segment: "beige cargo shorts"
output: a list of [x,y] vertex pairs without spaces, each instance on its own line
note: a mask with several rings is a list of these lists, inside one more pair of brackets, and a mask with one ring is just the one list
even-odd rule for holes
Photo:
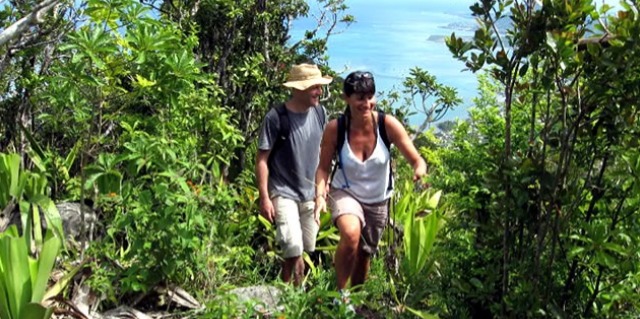
[[317,235],[320,228],[315,221],[314,216],[314,201],[299,202],[292,199],[276,196],[272,200],[276,214],[276,241],[282,249],[282,258],[289,258],[301,256],[303,251],[310,252],[315,251]]

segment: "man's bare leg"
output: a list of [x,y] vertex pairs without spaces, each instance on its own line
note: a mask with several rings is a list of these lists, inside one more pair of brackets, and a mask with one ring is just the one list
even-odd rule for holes
[[283,282],[289,283],[293,274],[293,283],[296,287],[300,285],[304,276],[304,262],[302,256],[296,256],[298,257],[285,258],[283,265],[283,269],[281,275]]

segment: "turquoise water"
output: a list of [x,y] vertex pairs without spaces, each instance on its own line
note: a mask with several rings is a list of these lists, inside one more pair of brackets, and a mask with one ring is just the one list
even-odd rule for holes
[[[369,70],[374,74],[379,92],[402,88],[402,82],[412,67],[419,67],[429,72],[437,78],[438,82],[456,88],[460,97],[464,100],[463,104],[448,113],[444,119],[466,118],[468,106],[476,93],[477,84],[476,75],[467,70],[463,72],[464,64],[454,58],[447,48],[443,38],[455,32],[457,36],[472,36],[476,24],[468,8],[475,2],[467,0],[435,1],[401,0],[390,1],[384,0],[352,0],[347,2],[351,14],[355,16],[357,21],[341,33],[330,37],[328,45],[329,62],[332,69],[340,71],[343,76],[354,70]],[[313,19],[310,17],[296,22],[292,33],[294,37],[315,24]],[[411,123],[418,123],[422,118],[418,115],[411,119]]]

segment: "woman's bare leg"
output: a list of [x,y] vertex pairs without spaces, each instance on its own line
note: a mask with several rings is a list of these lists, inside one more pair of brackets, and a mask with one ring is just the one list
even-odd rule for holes
[[337,280],[337,286],[338,290],[344,289],[353,271],[353,268],[356,261],[357,255],[361,232],[361,223],[358,217],[349,214],[341,216],[335,221],[340,233],[340,240],[336,251],[335,260],[335,264]]

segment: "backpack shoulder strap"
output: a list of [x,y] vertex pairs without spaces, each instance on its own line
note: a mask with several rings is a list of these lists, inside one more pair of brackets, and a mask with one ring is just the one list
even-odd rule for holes
[[386,131],[385,118],[386,114],[382,111],[378,111],[378,129],[381,137],[384,143],[388,150],[390,149],[391,143],[389,139]]
[[289,137],[290,131],[290,124],[289,119],[288,112],[284,103],[275,106],[276,113],[277,111],[279,121],[278,132],[277,138],[273,146],[271,151],[272,153],[281,147],[284,143]]
[[343,169],[341,151],[344,145],[345,141],[346,130],[347,124],[347,118],[345,114],[341,114],[337,119],[337,126],[338,124],[337,133],[337,142],[335,154],[334,153],[335,163],[331,175],[330,180],[332,181],[338,169],[341,170],[345,180],[344,188],[349,188],[349,182]]
[[287,139],[289,135],[290,131],[290,124],[288,114],[288,112],[284,103],[283,103],[275,107],[278,114],[279,120],[279,131],[278,129],[279,134],[278,134],[281,139]]
[[[382,111],[378,111],[378,128],[380,136],[388,150],[391,152],[390,145],[391,147],[391,143],[388,137],[386,130],[385,118],[386,114]],[[389,164],[391,165],[389,171],[388,184],[388,188],[387,188],[389,191],[393,189],[393,165]]]
[[346,118],[344,114],[342,114],[338,117],[337,122],[338,127],[337,130],[337,136],[336,153],[339,153],[344,145],[346,132]]
[[326,111],[324,107],[320,105],[313,107],[315,111],[319,121],[319,125],[320,124],[322,128],[324,128],[326,123]]

